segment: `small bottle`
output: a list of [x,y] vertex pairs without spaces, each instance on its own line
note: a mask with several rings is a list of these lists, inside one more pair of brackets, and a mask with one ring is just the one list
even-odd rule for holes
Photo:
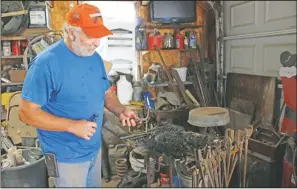
[[189,48],[188,39],[188,32],[185,33],[184,42],[184,48],[187,49]]
[[12,54],[11,49],[11,42],[9,41],[4,41],[3,44],[2,48],[3,46],[2,50],[3,48],[3,56],[11,56],[11,52]]
[[183,49],[184,47],[184,37],[181,35],[179,30],[177,30],[176,33],[176,38],[175,36],[176,40],[176,48],[179,49]]
[[196,33],[195,32],[192,32],[191,36],[190,34],[190,46],[192,49],[196,49],[197,41]]

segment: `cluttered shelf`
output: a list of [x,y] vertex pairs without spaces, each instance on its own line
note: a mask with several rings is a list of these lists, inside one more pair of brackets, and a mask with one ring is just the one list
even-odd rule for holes
[[22,56],[1,56],[1,59],[21,59],[24,57]]
[[27,40],[27,38],[23,36],[1,36],[1,39],[2,41],[7,40]]
[[[168,86],[168,83],[167,82],[163,82],[161,83],[147,84],[151,87],[159,87]],[[182,83],[185,85],[190,85],[193,83],[189,81],[186,81]],[[173,85],[179,85],[175,82],[173,82]]]
[[1,41],[8,40],[27,40],[27,38],[29,35],[40,34],[38,35],[48,32],[52,30],[49,28],[28,28],[26,29],[22,32],[22,33],[17,36],[13,35],[15,36],[1,36]]
[[13,82],[9,83],[1,83],[2,86],[10,86],[23,85],[23,82]]
[[5,13],[1,13],[1,18],[5,17],[16,16],[23,15],[24,14],[28,14],[28,11],[26,10],[20,10],[22,11],[17,11]]
[[195,28],[199,28],[204,26],[198,25],[183,24],[175,25],[168,25],[164,24],[166,25],[162,24],[164,25],[156,24],[153,24],[149,25],[141,25],[136,28],[143,29],[141,28],[146,29],[156,29],[154,28],[163,29],[182,29]]
[[[160,49],[160,51],[178,51],[182,52],[189,51],[195,51],[198,49]],[[154,49],[138,49],[140,50],[136,50],[139,51],[158,51]]]

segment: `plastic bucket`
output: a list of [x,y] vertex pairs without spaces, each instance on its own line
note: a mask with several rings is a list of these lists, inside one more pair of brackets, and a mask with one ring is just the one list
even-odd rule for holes
[[35,160],[34,156],[42,156],[41,151],[37,149],[32,150],[24,149],[23,150],[23,156],[26,161],[31,162],[30,164],[21,165],[21,166],[5,168],[1,172],[1,187],[15,187],[13,188],[22,187],[32,187],[47,188],[48,186],[48,179],[47,170],[45,162],[45,158],[43,157],[37,160]]
[[178,73],[179,76],[182,82],[185,82],[186,81],[187,71],[187,67],[181,67],[179,68],[174,68]]
[[[144,163],[144,159],[137,159],[133,157],[133,153],[135,152],[131,151],[129,157],[129,159],[131,166],[132,169],[137,172],[147,173],[147,169],[145,167]],[[154,161],[151,157],[150,160],[150,166],[149,164],[150,169],[150,173],[151,185],[154,182],[155,178],[155,172],[154,170],[155,166]]]

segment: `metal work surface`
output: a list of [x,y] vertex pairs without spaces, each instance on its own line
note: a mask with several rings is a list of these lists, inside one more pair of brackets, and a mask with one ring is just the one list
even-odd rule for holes
[[188,123],[190,123],[192,125],[200,127],[208,127],[223,126],[227,125],[230,121],[229,111],[227,109],[218,107],[200,107],[202,108],[198,108],[192,109],[189,113],[189,118]]

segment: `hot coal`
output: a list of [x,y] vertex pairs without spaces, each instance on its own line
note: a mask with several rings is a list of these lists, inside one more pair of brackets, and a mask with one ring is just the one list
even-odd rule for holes
[[201,149],[205,147],[209,138],[205,135],[197,135],[193,133],[185,132],[183,128],[179,128],[170,126],[165,126],[167,127],[162,128],[146,137],[141,138],[136,141],[137,145],[142,146],[148,149],[148,150],[155,151],[159,153],[163,153],[168,156],[172,156],[176,158],[180,158],[193,153],[195,149]]

